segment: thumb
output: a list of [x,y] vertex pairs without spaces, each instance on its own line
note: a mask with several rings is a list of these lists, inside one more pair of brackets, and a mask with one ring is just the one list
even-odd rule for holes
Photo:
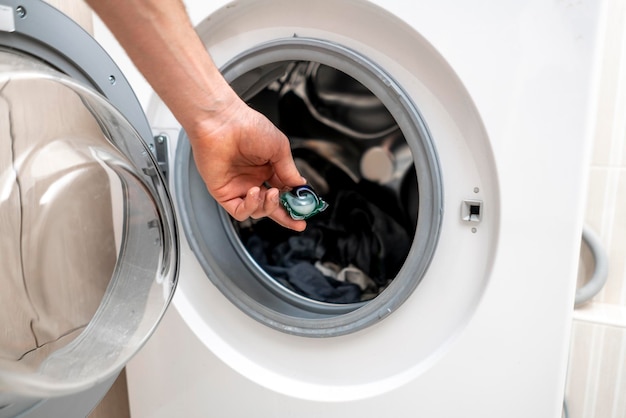
[[289,147],[287,145],[282,151],[278,159],[272,162],[272,164],[274,171],[274,180],[282,184],[276,184],[276,187],[282,188],[283,186],[294,187],[302,185],[306,183],[306,179],[303,178],[299,172],[295,164]]

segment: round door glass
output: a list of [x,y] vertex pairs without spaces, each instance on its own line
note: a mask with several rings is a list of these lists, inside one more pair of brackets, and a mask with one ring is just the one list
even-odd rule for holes
[[162,178],[148,148],[130,124],[106,99],[35,59],[12,51],[0,50],[0,208],[2,287],[0,294],[0,402],[5,393],[18,393],[23,396],[49,397],[86,389],[116,373],[143,344],[156,326],[172,296],[176,281],[178,260],[174,219]]

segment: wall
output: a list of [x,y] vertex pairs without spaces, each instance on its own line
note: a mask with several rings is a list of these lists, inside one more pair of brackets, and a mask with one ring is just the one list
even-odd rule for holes
[[[619,0],[610,0],[607,27],[606,47],[603,56],[603,66],[599,88],[598,119],[595,132],[594,149],[589,177],[586,223],[599,237],[609,257],[609,275],[603,290],[589,303],[575,310],[570,353],[566,399],[570,418],[626,418],[626,2]],[[592,259],[584,251],[580,271],[585,272],[593,267]],[[581,274],[580,284],[587,275]]]

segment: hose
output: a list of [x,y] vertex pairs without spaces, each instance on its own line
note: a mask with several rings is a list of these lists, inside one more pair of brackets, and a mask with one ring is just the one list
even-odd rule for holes
[[586,224],[583,229],[582,238],[583,242],[591,252],[594,262],[594,270],[590,279],[582,286],[577,288],[575,298],[575,307],[581,306],[598,294],[605,284],[608,276],[608,257],[597,235]]
[[[581,306],[598,294],[605,284],[608,276],[608,257],[598,237],[591,228],[586,225],[583,227],[582,240],[583,242],[591,252],[594,262],[594,270],[590,279],[582,286],[577,288],[575,298],[575,307]],[[564,398],[562,412],[562,418],[569,418],[569,413],[566,400]]]

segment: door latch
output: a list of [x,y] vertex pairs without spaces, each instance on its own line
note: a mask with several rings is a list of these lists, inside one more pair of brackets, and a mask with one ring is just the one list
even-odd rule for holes
[[474,223],[478,223],[481,222],[483,214],[483,202],[479,200],[465,200],[462,202],[461,213],[461,217],[463,221]]

